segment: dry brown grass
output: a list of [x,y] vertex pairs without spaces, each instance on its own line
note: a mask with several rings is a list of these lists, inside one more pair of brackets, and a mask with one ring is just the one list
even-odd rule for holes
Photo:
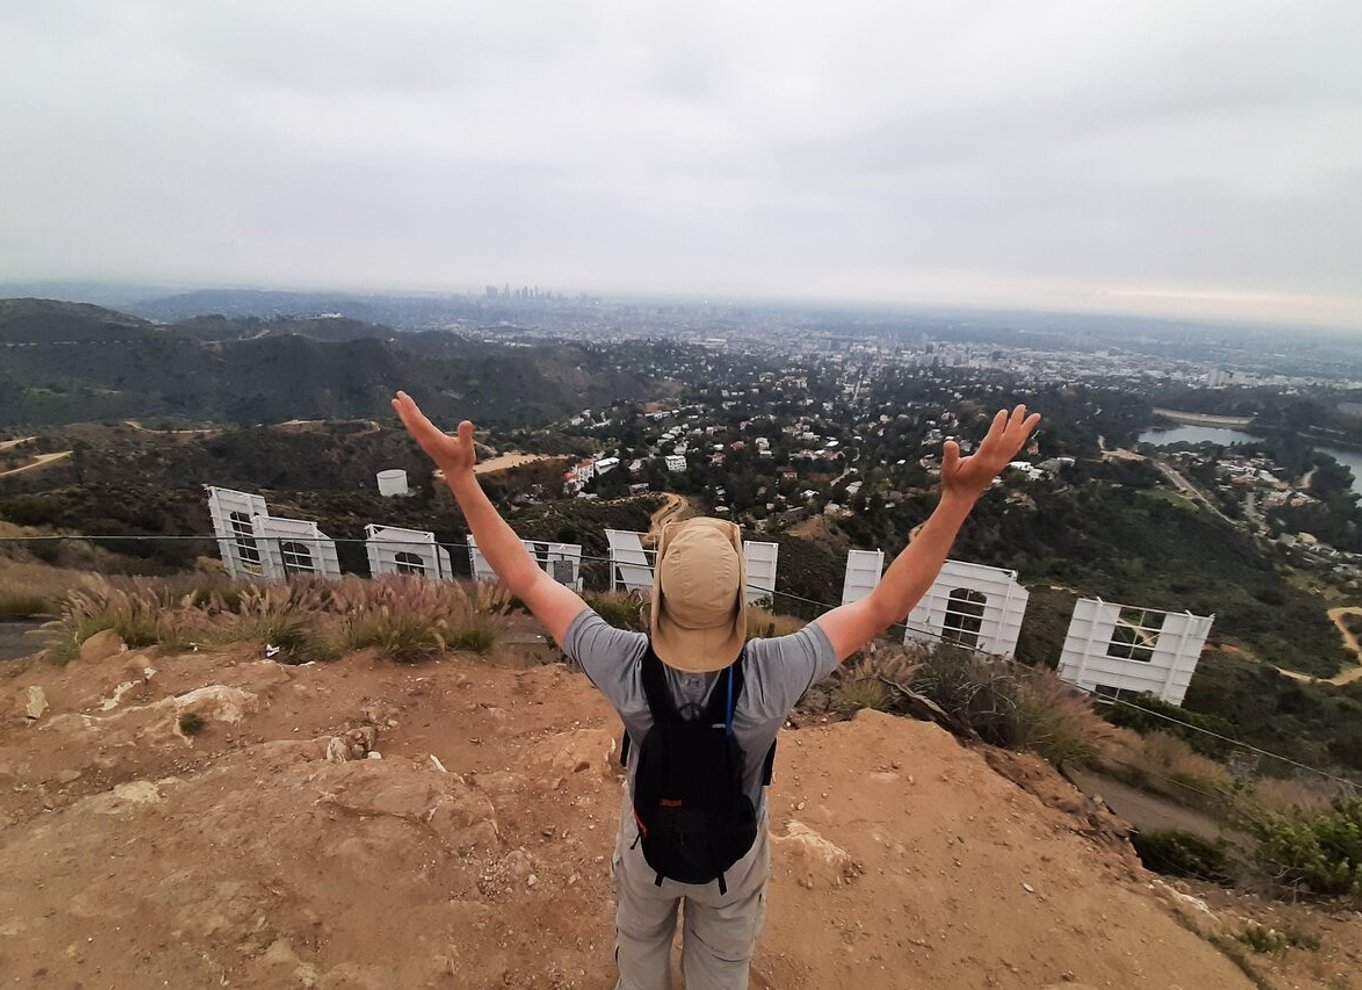
[[[113,553],[70,534],[48,528],[20,526],[0,520],[0,562],[9,561],[49,565],[55,568],[85,572],[126,573],[135,569],[136,562]],[[57,540],[49,538],[62,535],[69,537]]]
[[1144,742],[1144,753],[1149,762],[1178,784],[1217,793],[1226,791],[1233,785],[1233,777],[1225,766],[1209,758],[1196,753],[1184,740],[1166,733],[1154,732],[1146,736]]
[[508,589],[499,584],[479,583],[440,584],[415,577],[396,577],[379,581],[355,579],[333,588],[333,610],[344,617],[340,630],[340,644],[344,649],[378,648],[385,657],[402,662],[414,662],[451,650],[486,654],[503,633],[514,600]]
[[[843,670],[825,702],[834,711],[863,706],[907,711],[900,698],[900,685],[927,697],[985,741],[1002,747],[1032,751],[1058,766],[1063,763],[1100,764],[1118,743],[1120,731],[1098,716],[1087,697],[1058,679],[1053,673],[951,647],[917,644],[902,648],[886,648],[881,645]],[[880,688],[889,689],[888,700],[878,698]]]
[[97,576],[88,576],[78,587],[71,590],[62,603],[60,619],[49,625],[54,638],[49,644],[49,656],[57,662],[64,663],[74,658],[85,640],[100,631],[112,628],[129,647],[185,643],[192,626],[198,629],[206,619],[191,603],[177,600],[176,592],[163,582],[136,578],[116,582]]
[[1239,803],[1254,817],[1265,815],[1315,815],[1325,813],[1336,798],[1344,795],[1344,789],[1336,782],[1315,776],[1294,778],[1261,777],[1254,781],[1250,789],[1239,796]]
[[0,561],[0,619],[57,613],[61,603],[72,589],[77,587],[88,577],[84,572],[53,567],[33,562],[8,559]]
[[1089,697],[1063,681],[1049,669],[1033,669],[1021,680],[1017,698],[1023,746],[1038,753],[1057,766],[1067,763],[1095,766],[1101,764],[1119,744],[1119,730],[1098,715]]
[[1234,777],[1224,765],[1197,753],[1184,740],[1164,732],[1152,732],[1143,736],[1121,729],[1119,748],[1114,747],[1104,765],[1105,769],[1135,784],[1185,804],[1217,813],[1227,812],[1233,800],[1236,788]]
[[880,649],[873,653],[862,654],[836,671],[831,684],[811,699],[822,709],[847,718],[863,707],[884,711],[893,711],[899,707],[900,695],[893,685],[908,683],[917,664],[899,649]]
[[922,665],[925,654],[918,650],[895,647],[886,648],[881,644],[876,644],[873,652],[865,653],[843,668],[846,679],[873,679],[891,686],[895,683],[908,685]]
[[747,638],[772,638],[791,634],[797,632],[807,624],[807,620],[777,613],[758,606],[749,606],[747,610]]
[[391,659],[411,662],[453,649],[485,654],[503,633],[511,603],[510,594],[498,586],[431,582],[415,577],[397,576],[371,580],[357,578],[329,581],[313,577],[296,577],[280,583],[254,584],[201,574],[166,579],[90,577],[66,597],[60,619],[52,625],[51,657],[61,663],[74,657],[85,639],[103,629],[114,629],[129,646],[170,645],[212,649],[244,644],[276,648],[276,658],[291,662],[331,659],[347,650],[374,647]]
[[[10,538],[32,537],[50,535],[45,531],[29,527],[23,527],[0,521],[0,555],[0,619],[45,614],[56,614],[67,593],[81,584],[88,576],[77,558],[92,552],[86,544],[10,542]],[[59,567],[43,562],[32,550],[40,546],[46,555],[62,558],[63,563],[70,561],[69,566]]]

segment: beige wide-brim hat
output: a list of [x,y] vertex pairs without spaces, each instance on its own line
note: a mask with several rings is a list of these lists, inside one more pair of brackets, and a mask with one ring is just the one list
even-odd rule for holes
[[738,657],[746,640],[745,564],[739,527],[728,521],[701,517],[667,525],[660,538],[651,597],[650,624],[652,647],[658,658],[674,669],[694,673],[718,671],[730,666]]

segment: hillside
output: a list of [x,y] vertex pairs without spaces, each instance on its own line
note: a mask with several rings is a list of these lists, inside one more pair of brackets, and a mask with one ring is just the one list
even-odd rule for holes
[[508,348],[435,332],[406,337],[388,328],[346,320],[302,320],[263,324],[259,321],[195,320],[184,326],[159,327],[98,307],[40,300],[0,300],[0,427],[130,419],[161,420],[179,424],[258,424],[298,419],[386,417],[391,394],[400,387],[419,395],[432,414],[449,421],[469,416],[487,425],[517,425],[542,422],[590,405],[648,395],[649,379],[618,368],[603,350],[577,345]]
[[[0,665],[0,849],[8,866],[0,888],[4,970],[34,984],[364,988],[403,986],[602,988],[612,985],[609,861],[619,800],[615,718],[584,678],[559,665],[525,667],[520,647],[507,646],[489,662],[456,655],[411,668],[356,654],[329,664],[284,667],[245,649],[212,655],[125,652],[103,635],[65,670],[35,659]],[[1253,987],[1255,983],[1219,948],[1256,908],[1246,903],[1211,911],[1140,870],[1127,848],[1068,785],[1035,760],[965,749],[934,726],[867,711],[845,723],[803,723],[783,736],[771,800],[774,876],[754,987]],[[1337,973],[1356,969],[1358,939],[1339,921],[1317,953],[1245,961],[1259,987],[1356,986]],[[39,688],[47,710],[24,717]]]
[[0,299],[0,344],[69,344],[79,342],[100,342],[114,339],[123,340],[151,339],[159,333],[154,325],[143,319],[88,304],[23,298],[17,299]]

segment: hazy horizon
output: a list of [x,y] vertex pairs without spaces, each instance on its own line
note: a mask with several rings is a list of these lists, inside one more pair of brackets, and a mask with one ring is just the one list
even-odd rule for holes
[[1362,6],[1332,1],[1282,5],[1255,0],[1187,5],[921,3],[904,10],[872,3],[621,7],[599,0],[358,8],[311,2],[190,6],[166,0],[58,0],[0,9],[7,51],[0,92],[11,152],[0,161],[0,279],[359,293],[465,292],[508,281],[567,292],[740,301],[1096,313],[1362,328],[1362,61],[1355,58]]
[[[680,292],[593,291],[572,286],[537,286],[540,291],[552,291],[569,304],[581,296],[606,305],[663,305],[699,308],[752,308],[800,312],[928,318],[996,318],[1015,317],[1127,320],[1187,328],[1241,328],[1258,331],[1273,329],[1331,334],[1362,328],[1362,322],[1344,323],[1247,315],[1200,314],[1185,312],[1142,312],[1112,308],[1040,307],[1023,300],[1016,303],[881,301],[845,298],[808,298],[747,295],[709,296]],[[293,295],[364,301],[384,300],[459,299],[496,305],[520,305],[524,300],[485,297],[486,285],[443,288],[410,287],[406,288],[344,287],[319,283],[315,285],[158,283],[88,280],[40,280],[0,281],[0,298],[35,298],[61,302],[88,303],[117,311],[191,295],[224,293]],[[504,280],[495,287],[510,286],[513,290],[531,286],[521,282]]]

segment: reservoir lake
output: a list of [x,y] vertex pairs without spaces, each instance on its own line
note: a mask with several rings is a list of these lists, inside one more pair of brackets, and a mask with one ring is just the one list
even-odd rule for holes
[[[1166,446],[1181,442],[1191,443],[1210,442],[1226,445],[1254,442],[1257,438],[1243,431],[1226,428],[1191,425],[1184,425],[1164,430],[1149,430],[1139,435],[1138,442],[1160,446]],[[1313,449],[1329,455],[1352,470],[1353,478],[1352,489],[1362,495],[1362,451],[1350,450],[1319,444],[1312,444]]]

